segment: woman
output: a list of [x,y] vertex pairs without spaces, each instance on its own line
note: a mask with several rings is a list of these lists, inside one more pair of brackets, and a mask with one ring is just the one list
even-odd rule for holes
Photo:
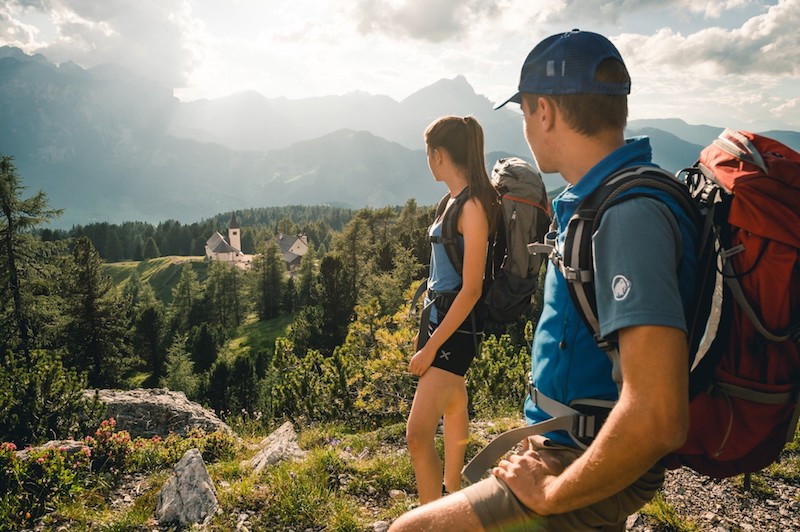
[[[415,339],[415,350],[420,346],[409,362],[409,371],[420,377],[407,424],[407,440],[416,478],[420,502],[424,504],[440,497],[443,491],[452,492],[460,489],[461,475],[468,436],[467,394],[464,376],[480,344],[475,341],[471,313],[481,295],[489,234],[494,231],[498,199],[485,170],[483,136],[482,128],[473,117],[445,116],[433,122],[425,131],[428,163],[433,177],[447,186],[450,198],[445,210],[451,208],[455,198],[462,193],[467,195],[458,219],[459,245],[463,245],[463,269],[460,275],[449,261],[443,244],[433,240],[427,293],[457,291],[445,315],[435,302],[430,319],[430,333],[426,342]],[[444,416],[444,471],[434,444],[439,419]],[[431,237],[441,236],[443,213],[428,230]]]

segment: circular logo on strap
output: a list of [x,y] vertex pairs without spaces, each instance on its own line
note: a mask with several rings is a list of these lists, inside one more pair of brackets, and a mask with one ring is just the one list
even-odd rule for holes
[[628,296],[630,292],[631,287],[631,283],[624,275],[618,275],[613,278],[612,283],[612,291],[615,301],[621,301],[625,300]]

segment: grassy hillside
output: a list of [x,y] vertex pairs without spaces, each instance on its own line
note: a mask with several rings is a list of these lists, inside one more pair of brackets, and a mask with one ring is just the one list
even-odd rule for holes
[[169,256],[143,261],[132,261],[104,264],[103,273],[109,276],[116,285],[121,286],[125,284],[130,277],[137,273],[142,281],[150,284],[158,298],[166,304],[171,303],[172,297],[172,288],[177,284],[184,267],[190,267],[195,271],[200,282],[205,280],[207,273],[207,264],[202,256]]

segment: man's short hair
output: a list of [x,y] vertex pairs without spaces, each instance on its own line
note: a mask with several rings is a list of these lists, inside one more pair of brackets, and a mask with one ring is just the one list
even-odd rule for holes
[[[593,135],[605,130],[624,130],[628,115],[627,94],[559,94],[539,95],[528,93],[522,93],[522,97],[528,99],[529,107],[534,108],[536,100],[540,97],[550,98],[557,106],[566,123],[576,132],[586,135]],[[609,58],[601,62],[598,66],[595,73],[595,80],[599,82],[618,83],[630,82],[630,77],[624,64],[614,59]]]

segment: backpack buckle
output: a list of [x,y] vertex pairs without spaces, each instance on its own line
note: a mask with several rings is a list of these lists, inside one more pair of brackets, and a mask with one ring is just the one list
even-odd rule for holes
[[605,352],[613,351],[616,347],[615,343],[604,337],[599,335],[601,334],[597,333],[593,335],[594,341],[599,349]]
[[562,274],[567,282],[574,283],[587,283],[591,282],[593,278],[593,274],[592,270],[587,270],[564,265],[562,261],[560,269]]

